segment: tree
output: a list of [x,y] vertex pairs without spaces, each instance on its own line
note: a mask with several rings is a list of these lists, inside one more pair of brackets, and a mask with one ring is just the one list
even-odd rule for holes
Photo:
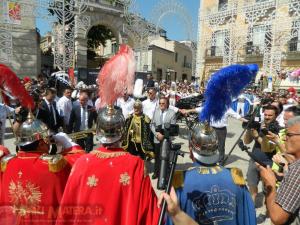
[[90,30],[88,34],[88,41],[87,39],[88,48],[92,49],[96,49],[97,48],[101,45],[105,47],[106,41],[113,38],[114,36],[111,30],[105,26],[101,25],[96,25],[98,26],[93,26]]

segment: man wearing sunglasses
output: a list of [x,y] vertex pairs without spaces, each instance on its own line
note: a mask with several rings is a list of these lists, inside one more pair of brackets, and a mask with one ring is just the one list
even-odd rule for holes
[[300,142],[300,117],[298,116],[289,120],[287,125],[286,140],[286,153],[293,155],[295,157],[295,161],[289,165],[289,168],[287,172],[284,176],[283,180],[276,193],[276,178],[271,168],[265,168],[258,165],[258,168],[262,179],[266,188],[266,205],[268,212],[273,224],[277,225],[280,224],[300,224],[300,214],[299,210],[300,206]]

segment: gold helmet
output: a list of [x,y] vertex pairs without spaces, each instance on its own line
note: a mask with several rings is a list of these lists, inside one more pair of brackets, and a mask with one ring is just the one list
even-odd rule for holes
[[42,121],[35,119],[34,119],[33,115],[30,111],[27,118],[27,119],[20,127],[17,134],[17,139],[16,144],[20,146],[22,146],[30,144],[38,140],[45,139],[49,138],[48,137],[48,128]]

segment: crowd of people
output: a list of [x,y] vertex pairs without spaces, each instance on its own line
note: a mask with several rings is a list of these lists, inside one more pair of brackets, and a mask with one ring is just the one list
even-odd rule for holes
[[[172,82],[168,81],[155,82],[150,74],[143,88],[144,97],[137,99],[125,90],[123,96],[117,100],[114,106],[104,108],[94,89],[75,90],[70,87],[65,87],[59,99],[57,89],[47,87],[47,80],[39,76],[37,80],[26,78],[21,81],[24,86],[33,97],[36,104],[32,111],[18,105],[17,99],[12,99],[11,105],[0,104],[1,130],[1,147],[0,151],[1,165],[0,188],[0,224],[112,224],[132,225],[137,224],[157,224],[162,201],[166,200],[168,216],[165,220],[166,224],[184,225],[207,224],[256,224],[255,203],[258,192],[258,182],[263,181],[267,213],[273,224],[300,224],[300,160],[300,108],[296,90],[291,88],[287,91],[274,92],[251,89],[244,90],[243,96],[251,100],[251,108],[247,116],[243,110],[228,109],[220,121],[211,120],[208,125],[195,123],[190,131],[189,148],[193,167],[186,171],[177,171],[174,176],[173,187],[170,194],[164,193],[157,199],[145,166],[145,161],[154,159],[154,168],[152,179],[158,179],[161,168],[161,149],[167,127],[176,124],[176,115],[188,116],[193,113],[201,113],[202,107],[201,102],[195,108],[178,108],[178,100],[203,95],[204,89],[195,81]],[[246,181],[238,168],[225,169],[226,159],[225,151],[228,120],[229,115],[242,121],[245,132],[243,139],[245,144],[254,143],[252,153],[256,158],[250,158]],[[12,154],[3,146],[6,118],[13,114],[12,128],[17,137],[17,154]],[[95,149],[95,136],[101,147]],[[211,142],[216,135],[217,141]]]

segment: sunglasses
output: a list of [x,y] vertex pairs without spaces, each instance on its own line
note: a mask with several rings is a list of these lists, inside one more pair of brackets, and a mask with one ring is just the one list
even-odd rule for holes
[[300,135],[300,133],[286,133],[286,136],[289,137],[296,136]]

